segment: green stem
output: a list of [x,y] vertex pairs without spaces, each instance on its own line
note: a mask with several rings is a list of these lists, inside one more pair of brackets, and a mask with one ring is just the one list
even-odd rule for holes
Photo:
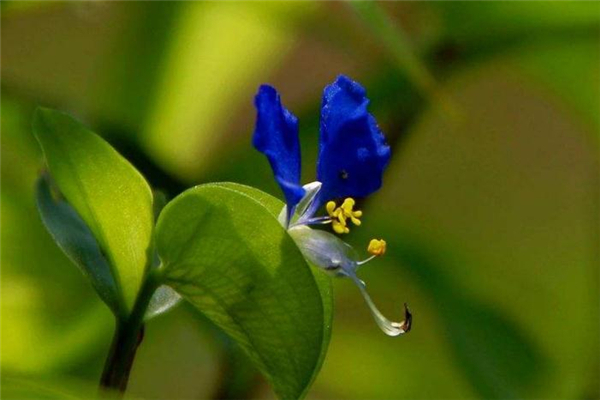
[[115,332],[109,353],[106,360],[100,383],[101,390],[113,390],[123,395],[127,387],[129,376],[137,350],[143,338],[144,330],[144,316],[151,298],[158,285],[158,280],[152,272],[148,274],[131,313],[126,319],[121,319],[117,317]]

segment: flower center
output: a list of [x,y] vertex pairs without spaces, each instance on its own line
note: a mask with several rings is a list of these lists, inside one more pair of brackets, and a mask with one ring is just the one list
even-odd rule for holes
[[350,198],[346,198],[342,204],[337,208],[335,201],[329,201],[326,205],[326,209],[328,214],[331,219],[332,227],[335,232],[339,234],[349,233],[348,220],[350,220],[354,225],[358,226],[362,223],[359,218],[362,216],[362,211],[353,209],[355,205],[354,199]]

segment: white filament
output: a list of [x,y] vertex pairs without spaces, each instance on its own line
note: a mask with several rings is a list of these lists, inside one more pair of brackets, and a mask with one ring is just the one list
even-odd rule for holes
[[[379,311],[367,291],[365,283],[357,277],[356,272],[358,267],[373,259],[374,255],[362,261],[358,261],[358,256],[352,247],[331,233],[319,230],[314,230],[303,224],[307,221],[311,221],[310,216],[306,216],[310,209],[305,202],[299,209],[304,212],[294,224],[287,230],[306,259],[312,264],[337,276],[349,276],[358,287],[376,323],[385,334],[392,337],[402,335],[411,329],[412,317],[405,303],[405,320],[401,322],[390,321]],[[319,187],[313,187],[308,204],[313,200]],[[285,207],[280,216],[280,221],[285,221],[286,210]],[[314,222],[324,222],[314,218]]]
[[389,320],[378,310],[367,291],[365,283],[358,278],[354,273],[348,275],[355,282],[362,294],[377,324],[385,334],[392,337],[401,335],[409,331],[411,326],[411,317],[405,304],[405,309],[406,319],[401,322],[394,322]]

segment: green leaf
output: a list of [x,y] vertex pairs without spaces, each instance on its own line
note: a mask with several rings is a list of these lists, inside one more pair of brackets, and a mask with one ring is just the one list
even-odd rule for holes
[[106,142],[68,115],[50,109],[38,108],[35,113],[33,125],[34,132],[43,150],[49,169],[59,189],[92,231],[105,255],[110,263],[113,275],[123,297],[125,309],[131,310],[146,270],[149,246],[151,241],[153,222],[152,193],[147,183],[138,171],[121,156]]
[[[2,358],[1,363],[2,379],[10,373],[22,375],[56,374],[77,369],[79,375],[86,375],[92,368],[95,372],[99,367],[97,354],[108,346],[105,339],[110,336],[113,320],[111,312],[92,289],[82,274],[56,244],[42,222],[35,204],[35,183],[39,175],[41,150],[31,131],[31,118],[33,111],[29,104],[5,95],[2,99],[1,110],[2,115],[0,145],[2,149],[1,167],[1,244],[0,314],[8,329],[3,329],[1,337]],[[5,398],[3,385],[1,398]]]
[[112,391],[104,390],[100,396],[97,386],[86,381],[76,380],[61,376],[56,376],[52,378],[44,377],[28,377],[14,376],[3,373],[1,379],[2,399],[9,399],[70,400],[92,399],[115,400],[121,398],[116,391]]
[[51,191],[49,177],[45,175],[38,179],[36,190],[37,205],[42,221],[53,238],[66,255],[75,263],[89,280],[96,291],[103,300],[115,314],[119,314],[121,305],[119,301],[119,293],[114,279],[111,274],[110,267],[90,229],[71,206],[63,200],[54,197]]
[[196,187],[184,192],[165,207],[157,223],[156,246],[164,266],[165,281],[234,339],[247,353],[269,380],[280,397],[286,399],[301,398],[321,367],[329,340],[331,324],[331,290],[329,278],[323,273],[309,267],[292,239],[279,224],[276,217],[283,206],[281,202],[255,189],[233,184],[211,184]]

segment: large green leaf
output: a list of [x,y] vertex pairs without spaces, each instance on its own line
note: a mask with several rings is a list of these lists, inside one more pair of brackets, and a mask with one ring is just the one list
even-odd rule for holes
[[328,344],[331,325],[331,291],[329,279],[320,271],[311,270],[293,241],[277,221],[276,215],[284,204],[254,189],[232,184],[211,184],[195,187],[185,192],[165,207],[157,223],[156,246],[164,266],[165,281],[227,333],[245,350],[273,385],[278,395],[285,399],[299,398],[304,394],[320,368]]
[[33,125],[34,132],[44,152],[49,169],[61,192],[89,227],[94,234],[111,265],[113,275],[120,289],[126,309],[130,310],[135,300],[146,270],[147,254],[151,239],[153,223],[152,193],[147,183],[138,171],[121,156],[106,142],[68,115],[49,109],[39,108],[35,113]]
[[1,337],[2,358],[1,362],[2,378],[9,374],[56,374],[76,368],[78,376],[96,378],[97,372],[103,360],[97,355],[106,351],[112,328],[112,316],[108,309],[98,298],[83,277],[46,231],[35,207],[35,183],[39,173],[41,149],[31,133],[31,118],[33,111],[29,104],[4,95],[2,99],[1,144],[2,151],[1,164],[1,244],[0,313],[4,322]]

